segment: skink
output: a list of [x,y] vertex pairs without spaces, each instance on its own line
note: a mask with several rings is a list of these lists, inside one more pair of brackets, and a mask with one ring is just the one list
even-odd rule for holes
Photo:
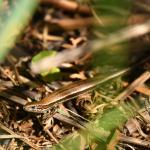
[[59,89],[48,95],[48,96],[37,102],[30,102],[25,105],[24,108],[27,111],[35,113],[44,113],[46,112],[54,106],[60,103],[62,103],[66,101],[70,100],[78,96],[83,93],[91,90],[97,86],[107,81],[112,79],[125,73],[130,69],[128,68],[123,70],[122,70],[112,75],[102,79],[100,76],[84,80],[75,82],[67,86],[65,86]]

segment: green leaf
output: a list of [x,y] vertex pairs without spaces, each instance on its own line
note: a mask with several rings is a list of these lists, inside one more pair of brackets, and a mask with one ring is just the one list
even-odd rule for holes
[[[47,71],[41,72],[41,76],[43,77],[43,80],[49,82],[58,78],[59,78],[60,73],[60,69],[57,67],[53,67],[55,68],[51,68],[51,69]],[[42,59],[48,56],[51,56],[52,57],[56,55],[57,53],[57,52],[53,50],[49,51],[45,51],[47,50],[43,51],[42,51],[36,55],[32,58],[32,62],[30,63],[34,63],[41,60]]]
[[124,105],[107,110],[103,115],[102,117],[100,114],[94,122],[91,122],[86,125],[86,129],[83,129],[85,130],[79,132],[75,132],[72,134],[68,136],[61,141],[61,145],[59,144],[52,148],[55,150],[60,150],[60,146],[62,146],[65,148],[70,150],[83,149],[89,145],[94,142],[99,145],[97,146],[103,150],[106,149],[107,145],[113,137],[114,136],[114,132],[116,129],[117,128],[123,125],[124,123],[128,118],[129,117],[131,117],[131,114],[125,109]]
[[34,63],[38,61],[39,61],[45,57],[50,56],[54,56],[58,53],[57,52],[53,50],[49,51],[45,51],[47,50],[43,51],[42,51],[36,55],[32,58],[32,63]]

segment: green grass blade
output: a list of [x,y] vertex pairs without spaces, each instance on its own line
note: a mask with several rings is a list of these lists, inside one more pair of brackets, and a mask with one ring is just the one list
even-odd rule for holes
[[5,17],[3,24],[0,28],[0,61],[2,61],[5,57],[9,50],[11,49],[15,42],[18,36],[21,32],[25,26],[29,21],[37,5],[37,1],[35,0],[18,0],[15,5],[15,7],[12,7],[11,10],[11,15]]

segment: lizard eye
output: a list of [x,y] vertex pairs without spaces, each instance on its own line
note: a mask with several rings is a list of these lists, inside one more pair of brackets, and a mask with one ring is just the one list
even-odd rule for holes
[[27,112],[28,111],[36,110],[36,106],[30,106],[26,105],[28,106],[24,106],[24,108]]
[[36,108],[36,106],[31,106],[31,109],[35,110]]

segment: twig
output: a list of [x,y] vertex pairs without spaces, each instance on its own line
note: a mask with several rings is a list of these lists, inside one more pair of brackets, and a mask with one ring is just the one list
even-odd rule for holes
[[86,27],[92,25],[97,21],[93,19],[95,18],[87,17],[89,18],[78,18],[74,19],[76,18],[72,19],[58,19],[46,20],[48,23],[56,25],[64,29],[65,30],[71,30],[78,29],[82,27]]
[[27,103],[27,100],[24,99],[20,97],[7,93],[4,91],[0,91],[0,96],[5,97],[3,98],[7,98],[7,99],[19,104],[24,105]]
[[71,112],[73,116],[74,114],[75,116],[80,118],[84,120],[85,121],[89,122],[91,121],[82,116],[71,110],[66,108],[68,112],[69,110],[70,114]]
[[147,86],[146,88],[146,85],[143,84],[143,85],[136,87],[136,91],[138,91],[140,93],[144,94],[148,96],[150,96],[150,90]]
[[16,138],[20,139],[21,138],[25,138],[19,135],[14,134],[12,135],[0,135],[0,139],[7,139],[12,138]]
[[[144,94],[148,96],[150,96],[150,89],[147,85],[143,84],[141,85],[136,87],[135,90],[136,91],[140,93]],[[126,88],[129,84],[130,83],[124,82],[123,83]]]
[[127,98],[136,88],[144,83],[144,82],[150,78],[150,71],[145,71],[140,77],[135,80],[128,86],[126,90],[125,90],[115,98],[113,102],[117,102],[117,101],[121,100],[121,101]]
[[56,119],[69,124],[74,126],[80,129],[84,129],[84,127],[75,121],[71,119],[66,116],[62,115],[58,113],[56,113],[53,117]]
[[60,146],[62,150],[68,150],[64,147],[65,146],[60,143],[59,142],[50,131],[47,129],[45,130],[44,130],[54,141],[55,142],[58,144],[59,143],[59,147]]
[[20,138],[18,138],[33,148],[38,150],[41,148],[37,147],[38,146],[28,141],[28,139],[22,136],[18,135],[11,130],[5,126],[0,122],[0,128],[7,132],[13,136],[17,136],[15,137],[20,136]]
[[78,3],[74,1],[60,0],[41,0],[40,2],[44,4],[44,3],[47,4],[51,4],[55,6],[56,7],[63,9],[67,11],[74,12],[78,12],[91,15],[92,13],[90,7],[89,7],[86,5],[81,5]]
[[16,81],[13,79],[14,78],[10,76],[9,73],[7,73],[0,65],[0,72],[10,79],[14,85],[17,85]]
[[92,42],[91,43],[92,51],[96,51],[104,47],[107,47],[112,45],[117,44],[122,42],[136,37],[141,36],[149,32],[150,32],[150,20],[149,20],[146,22],[134,25],[132,25],[128,27],[122,29],[116,32],[111,34],[105,38],[101,40],[96,40]]
[[44,130],[54,141],[55,142],[58,144],[59,142],[54,136],[47,128],[46,130]]
[[149,149],[150,147],[150,142],[142,140],[135,138],[127,136],[121,135],[120,136],[120,141],[123,142],[132,144],[141,146]]
[[[49,29],[47,27],[45,27],[45,30],[43,31],[43,33],[41,33],[36,30],[33,31],[32,34],[35,37],[41,40],[43,40],[43,41],[63,41],[64,40],[63,37],[60,36],[56,36],[56,35],[50,35],[47,30]],[[46,31],[45,31],[46,30]]]

